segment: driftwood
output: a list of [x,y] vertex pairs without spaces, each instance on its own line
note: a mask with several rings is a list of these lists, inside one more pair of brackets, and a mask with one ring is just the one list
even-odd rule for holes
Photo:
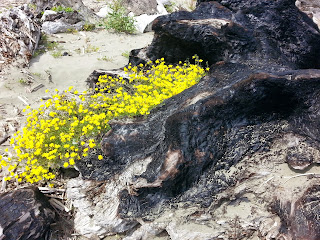
[[36,14],[40,15],[42,11],[44,11],[48,9],[51,9],[53,6],[62,5],[66,7],[70,7],[75,10],[79,12],[85,20],[86,21],[88,21],[93,22],[98,21],[99,17],[90,9],[83,4],[82,0],[30,0],[30,3],[37,5]]
[[22,64],[22,66],[28,65],[29,61],[38,45],[40,37],[40,27],[34,20],[32,12],[28,8],[26,4],[25,6],[17,7],[9,10],[2,15],[0,21],[0,61],[3,64],[0,64],[0,68],[17,60],[19,64]]
[[[148,117],[126,121],[115,121],[111,123],[112,130],[106,134],[101,143],[101,150],[90,153],[89,157],[76,164],[83,178],[69,181],[67,193],[78,209],[75,218],[75,229],[88,237],[102,237],[109,234],[136,230],[136,235],[159,226],[154,235],[163,229],[174,239],[247,239],[254,233],[266,239],[281,239],[280,234],[287,234],[279,229],[280,225],[289,228],[299,221],[287,221],[280,214],[283,205],[273,212],[282,217],[282,223],[277,222],[277,217],[270,218],[271,213],[268,207],[276,197],[276,193],[289,185],[276,170],[276,164],[294,169],[305,170],[320,159],[320,115],[320,70],[307,68],[320,68],[320,34],[316,25],[289,0],[272,1],[268,0],[226,0],[203,2],[192,13],[180,12],[157,18],[153,25],[155,37],[151,45],[146,48],[132,51],[130,61],[134,64],[163,57],[168,62],[176,63],[197,54],[211,65],[210,73],[196,85],[165,101],[163,105],[154,109]],[[250,211],[254,214],[239,220],[240,215],[225,223],[215,220],[226,213],[220,205],[226,202],[228,206],[251,204]],[[310,212],[311,208],[306,207],[304,215],[309,223],[303,226],[315,224],[314,229],[318,232],[311,235],[316,237],[292,239],[317,239],[319,226],[317,215]],[[260,164],[268,164],[273,175],[256,174]],[[293,202],[290,194],[279,194],[284,202]],[[295,228],[294,236],[304,236],[301,228]],[[104,160],[98,160],[98,154],[104,154]],[[308,180],[303,188],[308,188]],[[317,197],[315,204],[320,204]]]
[[0,223],[0,240],[35,240],[44,239],[44,235],[49,229],[50,225],[53,221],[55,214],[48,201],[44,195],[35,187],[20,189],[0,194],[0,216],[1,214]]
[[5,135],[5,136],[1,138],[3,139],[0,139],[0,145],[4,144],[10,137],[10,135]]

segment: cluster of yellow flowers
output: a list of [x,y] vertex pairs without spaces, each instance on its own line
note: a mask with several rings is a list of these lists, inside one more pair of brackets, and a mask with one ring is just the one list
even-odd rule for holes
[[[201,60],[194,56],[195,65],[187,62],[175,66],[165,64],[164,59],[156,60],[155,63],[150,62],[145,65],[141,64],[133,67],[130,65],[124,69],[128,76],[127,81],[121,77],[115,78],[106,75],[100,76],[96,88],[91,92],[80,93],[71,87],[59,94],[58,90],[45,102],[37,109],[31,110],[29,106],[24,111],[29,111],[26,123],[22,130],[17,132],[10,142],[15,151],[15,157],[0,156],[0,169],[5,167],[9,173],[5,180],[16,178],[19,182],[24,179],[28,182],[33,183],[43,180],[50,180],[55,177],[54,170],[60,167],[66,167],[74,165],[75,161],[87,156],[90,149],[99,147],[97,141],[101,139],[103,133],[107,132],[111,128],[108,124],[109,120],[123,117],[149,114],[151,109],[166,99],[181,92],[198,82],[204,75],[206,70],[200,66]],[[98,159],[102,160],[103,156],[99,154]]]

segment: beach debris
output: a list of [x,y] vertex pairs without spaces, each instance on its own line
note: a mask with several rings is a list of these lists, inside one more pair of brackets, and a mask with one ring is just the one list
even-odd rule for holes
[[6,135],[0,139],[0,145],[4,144],[10,137],[10,135]]
[[47,198],[35,187],[25,187],[27,188],[18,189],[0,194],[0,216],[1,214],[0,223],[0,239],[13,239],[17,240],[28,239],[42,239],[48,230],[55,217],[55,214]]
[[46,75],[47,73],[47,78],[49,82],[49,83],[53,83],[52,79],[52,75],[50,71],[49,70],[45,70]]
[[0,60],[3,64],[0,64],[0,70],[6,65],[10,64],[15,63],[20,66],[27,66],[36,48],[37,48],[40,37],[40,26],[34,21],[34,17],[32,13],[28,7],[28,5],[23,5],[25,6],[16,7],[9,10],[3,13],[0,17]]
[[43,21],[42,26],[42,31],[47,34],[52,34],[74,30],[80,31],[83,28],[84,24],[84,20],[80,14],[76,11],[72,11],[74,12],[58,12],[55,14],[50,13],[52,12],[48,12],[51,14],[47,14]]
[[48,96],[44,96],[40,98],[43,100],[48,100],[53,98],[49,96]]
[[38,85],[34,87],[30,90],[31,94],[33,92],[35,92],[40,89],[46,86],[43,85],[45,84],[38,84]]
[[26,97],[22,96],[21,96],[16,97],[26,105],[28,105],[26,106],[31,105],[27,102],[28,100]]

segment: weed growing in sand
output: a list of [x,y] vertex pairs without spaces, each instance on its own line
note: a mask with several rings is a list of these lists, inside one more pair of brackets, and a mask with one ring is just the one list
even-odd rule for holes
[[175,3],[172,1],[170,1],[170,2],[164,5],[164,6],[168,13],[170,13],[174,12],[177,7],[176,8],[176,3]]
[[9,90],[13,90],[13,89],[10,85],[6,83],[5,85],[4,83],[4,87]]
[[47,51],[52,51],[59,48],[59,44],[58,43],[54,41],[50,41],[48,40],[48,36],[45,34],[41,34],[39,44],[38,50],[37,48],[35,52],[34,51],[33,57],[37,57],[37,56],[42,54]]
[[126,51],[121,54],[121,55],[126,58],[129,59],[130,54],[129,51]]
[[81,54],[81,49],[79,48],[75,49],[74,48],[74,52],[78,53],[76,54]]
[[[112,119],[116,118],[133,117],[139,115],[148,115],[153,108],[172,96],[180,93],[198,82],[208,69],[204,69],[199,64],[203,61],[194,56],[194,65],[189,62],[180,62],[178,66],[167,65],[163,59],[136,66],[129,65],[124,69],[129,79],[111,77],[106,75],[100,76],[95,88],[81,94],[72,87],[62,92],[56,90],[50,99],[42,103],[38,109],[32,109],[28,106],[22,111],[27,113],[27,119],[24,127],[9,140],[15,151],[11,158],[9,153],[0,157],[0,168],[5,168],[10,173],[4,180],[16,179],[20,182],[24,180],[30,183],[52,180],[55,176],[55,169],[72,166],[80,159],[88,155],[89,150],[100,147],[99,143],[102,137],[110,128],[108,122]],[[102,160],[104,156],[100,155],[96,158]]]
[[109,6],[112,11],[109,13],[104,22],[106,29],[112,29],[116,31],[117,32],[122,32],[130,34],[133,34],[135,31],[135,25],[134,27],[135,22],[134,18],[130,16],[126,13],[126,10],[122,3],[122,0],[116,0],[111,4]]
[[41,78],[42,74],[37,72],[33,72],[32,74],[37,77],[40,78]]
[[20,84],[23,85],[29,85],[33,82],[32,81],[22,78],[20,78],[19,81]]
[[112,62],[115,60],[111,57],[104,56],[100,58],[97,59],[99,60],[108,62]]
[[59,44],[57,42],[53,41],[47,41],[45,44],[45,48],[49,51],[51,51],[58,48]]
[[73,33],[72,34],[78,33],[78,30],[74,28],[71,28],[67,29],[68,34],[69,33]]
[[73,8],[69,7],[65,7],[60,5],[59,6],[55,6],[50,9],[57,12],[72,12],[74,11]]
[[51,56],[53,56],[55,58],[59,58],[63,56],[62,50],[58,49],[59,50],[56,50],[52,52],[51,51]]
[[95,24],[87,23],[86,22],[83,26],[82,30],[85,31],[92,31],[96,28]]
[[90,44],[89,43],[85,49],[85,52],[88,53],[97,52],[99,49],[99,47],[94,46]]

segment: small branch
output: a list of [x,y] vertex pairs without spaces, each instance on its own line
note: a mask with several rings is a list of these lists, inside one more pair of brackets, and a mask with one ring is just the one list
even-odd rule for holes
[[47,70],[45,70],[46,74],[48,75],[48,79],[49,83],[53,83],[52,78],[52,77],[51,73]]
[[67,190],[63,189],[50,188],[46,187],[38,187],[39,191],[40,191],[45,194],[59,192],[64,192]]
[[274,178],[274,177],[275,176],[271,177],[264,182],[260,184],[257,190],[261,188],[262,186],[270,181]]
[[3,137],[4,138],[0,140],[0,145],[4,144],[10,137],[10,135],[6,135]]
[[42,88],[43,87],[45,86],[42,84],[40,84],[38,85],[30,90],[32,91],[30,92],[34,92]]
[[18,96],[18,99],[22,101],[25,105],[29,105],[29,104],[25,99],[20,96]]
[[294,176],[288,176],[282,177],[288,180],[285,181],[285,183],[294,178],[305,176],[314,175],[318,175],[315,173],[307,173],[303,174],[299,174]]
[[49,201],[52,206],[57,209],[61,211],[70,212],[71,210],[64,205],[64,204],[57,200],[53,198],[50,198]]

